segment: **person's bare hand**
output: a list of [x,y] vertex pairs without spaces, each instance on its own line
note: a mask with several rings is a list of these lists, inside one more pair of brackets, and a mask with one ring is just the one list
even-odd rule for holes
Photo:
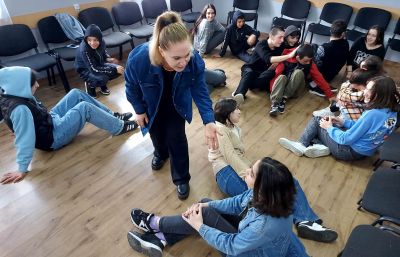
[[332,121],[330,116],[325,117],[321,118],[319,123],[320,127],[326,130],[330,127],[332,127]]
[[203,223],[202,210],[202,204],[201,206],[200,204],[196,206],[198,207],[197,211],[193,211],[189,214],[187,216],[183,215],[182,216],[183,219],[196,230],[199,231],[200,228]]
[[107,63],[119,64],[120,63],[118,59],[110,57],[111,58],[107,58],[106,62],[107,60]]
[[117,73],[122,74],[124,73],[124,67],[119,65],[115,68],[117,68]]
[[2,177],[0,181],[0,183],[4,185],[4,184],[17,183],[21,181],[26,177],[27,173],[28,172],[20,172],[16,171],[18,172],[11,172],[5,173]]
[[136,122],[137,122],[139,126],[143,128],[144,127],[148,124],[149,120],[147,114],[145,113],[141,114],[136,114]]
[[297,48],[296,46],[296,50],[295,48],[289,55],[289,58],[292,58],[296,56],[297,51],[300,46],[300,44]]
[[218,149],[218,148],[217,129],[215,123],[207,123],[205,127],[205,134],[206,142],[208,146],[209,149],[213,149],[214,150]]
[[212,57],[215,58],[220,58],[223,57],[218,54],[213,54]]

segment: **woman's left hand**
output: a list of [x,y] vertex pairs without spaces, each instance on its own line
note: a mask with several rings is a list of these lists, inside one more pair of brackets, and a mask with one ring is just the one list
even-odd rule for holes
[[319,123],[320,127],[326,130],[327,129],[332,126],[332,122],[331,117],[328,116],[326,117],[321,118]]
[[195,211],[190,212],[188,215],[186,215],[182,214],[182,218],[190,225],[196,230],[199,231],[200,228],[203,223],[202,210],[202,206],[201,204],[197,204],[199,205],[195,206],[199,208]]
[[213,149],[214,150],[218,149],[218,148],[217,129],[215,123],[209,123],[205,125],[205,132],[206,142],[208,146],[209,149]]

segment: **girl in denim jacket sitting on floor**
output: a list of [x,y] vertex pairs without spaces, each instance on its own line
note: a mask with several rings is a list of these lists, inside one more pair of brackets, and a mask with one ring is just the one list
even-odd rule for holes
[[211,201],[204,199],[199,203],[195,203],[186,211],[180,215],[160,217],[145,212],[139,209],[133,209],[131,215],[132,221],[135,226],[144,231],[144,233],[133,231],[128,232],[128,240],[131,247],[136,251],[152,257],[162,256],[162,251],[167,244],[172,245],[177,242],[192,234],[198,234],[210,245],[219,251],[224,256],[278,257],[291,256],[308,256],[303,245],[291,230],[291,215],[296,191],[293,177],[288,168],[281,163],[266,156],[246,171],[245,181],[250,189],[237,196],[221,200]]

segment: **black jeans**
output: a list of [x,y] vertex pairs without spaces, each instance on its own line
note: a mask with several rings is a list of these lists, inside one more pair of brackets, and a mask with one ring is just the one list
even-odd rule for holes
[[80,77],[85,80],[88,84],[88,86],[93,87],[102,87],[107,85],[108,81],[116,78],[120,76],[118,73],[112,76],[111,76],[107,74],[96,74],[88,71],[84,71],[80,73]]
[[[189,225],[179,214],[175,216],[170,216],[162,217],[159,222],[159,230],[163,233],[168,244],[172,245],[190,235],[197,234],[199,233]],[[235,215],[225,215],[219,214],[217,211],[210,207],[202,209],[203,219],[204,224],[217,229],[223,232],[230,233],[236,233],[238,230],[238,226],[240,221],[240,217]],[[203,199],[199,202],[209,202],[211,199]]]
[[275,75],[275,70],[270,69],[260,72],[262,71],[256,71],[249,67],[245,65],[243,67],[242,65],[241,79],[239,84],[235,92],[235,94],[241,94],[245,95],[249,89],[256,89],[254,88],[267,89],[269,92],[269,85],[270,81]]
[[154,155],[163,159],[171,158],[170,159],[171,176],[174,184],[177,185],[188,183],[190,179],[189,168],[189,161],[188,144],[185,132],[185,119],[180,116],[175,109],[164,111],[159,111],[156,115],[154,122],[151,127],[149,132],[154,148]]

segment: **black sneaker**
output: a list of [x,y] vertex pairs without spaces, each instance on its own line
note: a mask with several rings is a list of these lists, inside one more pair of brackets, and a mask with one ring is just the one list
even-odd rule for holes
[[118,135],[120,135],[128,132],[131,131],[135,130],[138,126],[138,124],[134,121],[124,121],[124,125],[122,130],[121,131]]
[[162,257],[162,252],[165,246],[163,242],[163,241],[158,238],[153,234],[149,233],[141,234],[137,232],[133,231],[129,231],[127,235],[127,238],[130,246],[136,251],[150,257]]
[[312,88],[314,87],[310,87],[309,90],[310,93],[321,97],[325,97],[325,92],[324,94],[323,90],[318,87]]
[[276,117],[278,115],[279,109],[279,103],[273,103],[271,106],[271,108],[269,112],[269,115],[272,117]]
[[282,113],[280,114],[284,113],[285,109],[286,102],[287,100],[286,98],[282,98],[282,101],[279,103],[278,108],[279,113]]
[[154,215],[153,213],[149,213],[145,212],[140,209],[134,208],[131,212],[131,220],[133,224],[134,225],[138,228],[146,232],[154,233],[154,231],[150,226],[150,220]]
[[320,242],[325,242],[327,243],[332,242],[336,240],[338,236],[337,232],[331,229],[312,221],[304,221],[299,223],[298,223],[296,227],[297,228],[298,236],[304,238]]
[[133,114],[129,112],[125,113],[121,113],[116,112],[115,111],[113,115],[117,118],[124,121],[128,121],[133,115]]
[[110,91],[107,86],[103,86],[101,87],[100,88],[100,93],[104,95],[110,95]]
[[94,98],[97,98],[98,97],[96,92],[96,88],[89,85],[87,84],[89,83],[85,82],[85,90],[88,95]]

